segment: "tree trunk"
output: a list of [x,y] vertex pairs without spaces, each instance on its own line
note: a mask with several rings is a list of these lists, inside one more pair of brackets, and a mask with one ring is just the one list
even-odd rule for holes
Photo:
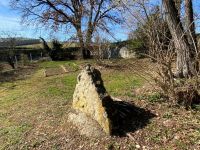
[[92,38],[92,36],[94,29],[95,23],[94,25],[92,21],[93,19],[93,15],[94,5],[94,1],[90,1],[90,13],[87,28],[88,26],[87,30],[86,37],[85,47],[86,45],[87,53],[88,57],[90,57],[90,46]]
[[82,32],[81,28],[77,28],[76,31],[77,29],[77,35],[79,40],[81,52],[82,52],[82,57],[83,59],[87,59],[91,58],[91,55],[89,50],[88,49],[87,45],[85,45]]
[[90,52],[91,53],[90,51],[91,47],[90,48],[91,44],[90,46],[92,39],[93,29],[92,25],[88,25],[88,30],[87,31],[86,38],[85,47],[87,51],[87,57],[90,58],[90,54],[91,56]]
[[177,54],[177,71],[176,75],[179,77],[187,77],[191,76],[195,74],[194,65],[193,67],[192,62],[190,56],[190,47],[186,37],[184,34],[184,32],[183,27],[178,14],[178,10],[176,9],[175,4],[173,0],[163,0],[163,4],[165,9],[167,22],[174,42]]
[[51,52],[52,51],[50,47],[48,45],[44,38],[40,37],[40,39],[41,39],[43,44],[43,48],[48,54],[49,56]]
[[182,0],[174,0],[176,9],[178,10],[178,15],[181,16],[181,6]]
[[80,49],[82,53],[82,58],[85,59],[87,58],[87,55],[84,42],[82,32],[81,27],[77,27],[76,29],[77,31],[77,35],[79,40],[80,48]]
[[185,13],[186,21],[187,37],[188,41],[190,45],[191,51],[192,49],[191,54],[191,55],[193,59],[196,53],[197,47],[197,41],[195,31],[195,25],[194,20],[193,7],[192,0],[185,0]]
[[88,25],[88,28],[86,36],[86,47],[90,45],[91,43],[93,31],[93,29],[92,25]]

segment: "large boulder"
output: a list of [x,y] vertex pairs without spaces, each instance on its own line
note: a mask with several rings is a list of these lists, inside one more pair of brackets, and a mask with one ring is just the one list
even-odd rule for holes
[[[77,81],[78,82],[75,89],[73,97],[73,101],[72,108],[81,112],[85,114],[93,120],[95,120],[100,126],[107,135],[111,135],[112,126],[106,110],[105,105],[109,101],[113,101],[107,93],[102,80],[100,71],[94,68],[89,65],[87,65],[78,76]],[[79,121],[80,123],[83,121]]]

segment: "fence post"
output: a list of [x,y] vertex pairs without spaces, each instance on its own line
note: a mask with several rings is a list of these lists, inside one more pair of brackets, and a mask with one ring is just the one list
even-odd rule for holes
[[32,63],[32,54],[30,52],[30,58]]
[[15,62],[16,66],[18,66],[18,62],[16,54],[15,56]]

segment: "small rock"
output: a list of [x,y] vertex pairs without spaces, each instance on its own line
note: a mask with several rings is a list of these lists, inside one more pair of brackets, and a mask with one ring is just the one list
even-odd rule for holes
[[144,150],[148,150],[150,149],[146,146],[143,146],[142,149]]
[[88,137],[97,138],[101,138],[106,136],[98,122],[94,120],[85,114],[81,112],[77,111],[73,110],[75,111],[69,113],[68,118],[69,121],[74,125],[74,129],[80,131],[78,132],[82,135],[84,135]]
[[166,127],[173,127],[174,125],[174,121],[170,120],[167,120],[163,122],[163,125]]
[[140,149],[141,146],[137,144],[136,147],[138,149]]
[[173,138],[176,140],[180,139],[180,136],[177,135]]

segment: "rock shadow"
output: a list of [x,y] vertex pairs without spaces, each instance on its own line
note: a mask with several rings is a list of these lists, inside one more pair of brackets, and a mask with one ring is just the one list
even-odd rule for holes
[[112,135],[121,136],[126,136],[126,133],[130,132],[134,132],[138,130],[139,129],[143,128],[149,124],[150,123],[150,119],[154,118],[156,115],[152,113],[148,110],[143,109],[136,106],[134,104],[123,101],[117,101],[113,100],[109,97],[107,97],[103,99],[103,105],[106,109],[108,116],[108,117],[111,121],[112,125]]

